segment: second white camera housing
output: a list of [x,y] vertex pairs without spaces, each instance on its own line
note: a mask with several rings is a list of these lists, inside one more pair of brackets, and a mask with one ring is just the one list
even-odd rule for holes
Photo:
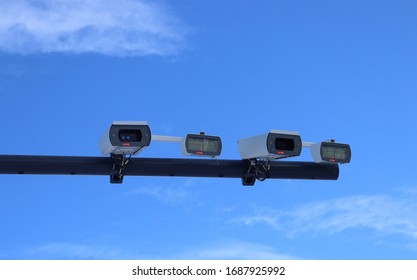
[[292,131],[276,130],[272,130],[268,133],[256,136],[245,138],[238,141],[238,147],[240,155],[244,159],[261,158],[276,159],[288,157],[299,156],[301,152],[302,147],[302,143],[300,135],[296,132]]

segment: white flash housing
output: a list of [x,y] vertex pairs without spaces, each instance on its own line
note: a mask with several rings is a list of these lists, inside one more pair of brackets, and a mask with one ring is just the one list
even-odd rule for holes
[[181,144],[181,148],[183,155],[188,156],[213,157],[212,158],[219,156],[221,154],[222,146],[221,138],[218,136],[212,136],[206,135],[203,133],[198,134],[188,134],[182,139]]
[[351,159],[351,152],[350,145],[346,144],[339,143],[335,143],[333,140],[329,142],[322,142],[314,143],[310,145],[310,150],[313,160],[316,162],[341,163],[339,164],[349,163]]

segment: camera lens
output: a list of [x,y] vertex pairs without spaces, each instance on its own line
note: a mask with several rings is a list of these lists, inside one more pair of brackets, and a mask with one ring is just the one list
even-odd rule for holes
[[141,130],[135,130],[121,129],[119,132],[119,141],[124,142],[140,142],[142,139],[142,134]]
[[276,138],[275,141],[275,147],[277,150],[292,151],[294,150],[295,144],[293,139],[285,138]]

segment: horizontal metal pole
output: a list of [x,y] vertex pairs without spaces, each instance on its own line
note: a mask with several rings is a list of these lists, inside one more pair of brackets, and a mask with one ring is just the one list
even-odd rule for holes
[[169,136],[153,135],[152,134],[151,140],[153,141],[170,142],[181,142],[183,139],[183,137]]
[[315,145],[315,142],[304,142],[303,140],[302,145],[302,147],[310,148],[314,143]]
[[[125,176],[168,176],[191,177],[209,177],[242,178],[248,170],[250,166],[250,160],[230,160],[208,159],[189,159],[167,158],[131,158],[125,168]],[[68,156],[37,156],[15,155],[0,155],[0,174],[19,174],[68,175],[110,175],[113,167],[113,160],[109,157],[90,157]],[[339,173],[339,168],[337,164],[291,161],[270,161],[269,178],[276,179],[304,179],[337,180]]]

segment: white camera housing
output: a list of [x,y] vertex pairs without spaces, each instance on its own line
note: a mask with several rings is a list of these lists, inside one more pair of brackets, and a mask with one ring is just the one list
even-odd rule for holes
[[272,130],[268,133],[243,139],[238,141],[238,147],[240,155],[244,159],[261,158],[276,159],[288,157],[299,156],[301,152],[302,146],[301,138],[298,132],[291,131],[277,130]]
[[140,121],[136,122],[128,121],[114,121],[107,131],[101,136],[99,144],[99,149],[102,155],[107,155],[111,154],[116,155],[134,155],[136,154],[146,147],[150,145],[151,139],[151,132],[149,127],[146,122]]
[[310,145],[310,150],[312,157],[315,162],[341,163],[341,164],[345,163],[349,163],[351,159],[351,152],[350,145],[340,143],[336,143],[333,141],[324,142],[314,143]]

